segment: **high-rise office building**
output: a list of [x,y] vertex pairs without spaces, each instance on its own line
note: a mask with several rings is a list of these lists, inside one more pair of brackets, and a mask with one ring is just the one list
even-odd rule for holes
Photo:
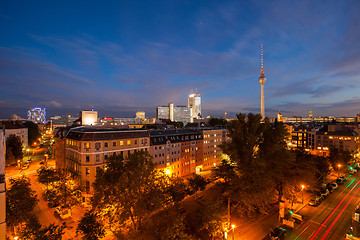
[[46,108],[31,108],[33,109],[28,109],[28,115],[27,113],[28,119],[28,120],[32,121],[36,123],[40,123],[45,124],[46,122]]
[[190,108],[192,113],[192,117],[195,119],[199,119],[202,118],[201,109],[201,99],[200,94],[197,93],[197,88],[195,93],[191,93],[188,98],[188,108]]
[[175,106],[174,103],[169,103],[169,105],[167,106],[158,106],[156,109],[156,115],[157,119],[167,119],[176,122],[180,122],[187,123],[192,122],[192,114],[191,109],[185,106]]

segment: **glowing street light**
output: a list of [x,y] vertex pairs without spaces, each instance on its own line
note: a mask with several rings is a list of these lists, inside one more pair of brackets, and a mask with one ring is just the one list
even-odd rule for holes
[[168,169],[166,169],[165,173],[167,174],[165,175],[170,175],[171,173],[172,172]]
[[304,198],[303,191],[305,187],[305,185],[301,185],[302,190],[301,188],[302,196],[302,205],[304,202]]
[[235,239],[235,225],[233,224],[232,223],[231,228],[233,231],[233,240]]
[[341,164],[338,164],[338,169],[339,167],[338,174],[338,179],[340,175]]

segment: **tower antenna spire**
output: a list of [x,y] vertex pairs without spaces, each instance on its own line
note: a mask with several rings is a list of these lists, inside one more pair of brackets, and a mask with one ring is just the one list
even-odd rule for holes
[[261,76],[264,76],[263,61],[263,46],[261,43],[261,72],[260,70]]

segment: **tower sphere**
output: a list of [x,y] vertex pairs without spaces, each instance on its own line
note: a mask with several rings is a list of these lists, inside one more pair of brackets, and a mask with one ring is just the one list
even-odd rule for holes
[[266,82],[267,79],[266,78],[263,74],[262,76],[260,76],[258,80],[260,84],[261,83],[262,84]]

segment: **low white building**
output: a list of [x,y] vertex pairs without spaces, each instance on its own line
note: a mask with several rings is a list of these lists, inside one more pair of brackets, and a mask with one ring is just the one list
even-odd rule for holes
[[27,148],[28,146],[28,129],[24,124],[23,126],[22,121],[6,120],[2,120],[4,121],[0,121],[0,127],[1,129],[5,129],[5,141],[9,136],[13,134],[16,136],[20,137],[22,144],[23,148]]

